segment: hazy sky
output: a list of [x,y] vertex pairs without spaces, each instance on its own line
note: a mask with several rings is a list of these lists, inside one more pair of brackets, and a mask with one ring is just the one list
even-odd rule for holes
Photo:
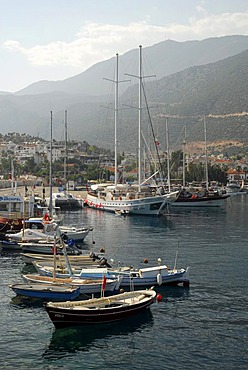
[[34,82],[42,80],[61,80],[79,74],[95,63],[111,58],[117,53],[122,54],[131,49],[136,48],[141,44],[146,47],[167,39],[179,41],[200,40],[207,38],[228,35],[248,35],[248,0],[242,0],[75,0],[0,0],[0,91],[6,91],[15,92]]

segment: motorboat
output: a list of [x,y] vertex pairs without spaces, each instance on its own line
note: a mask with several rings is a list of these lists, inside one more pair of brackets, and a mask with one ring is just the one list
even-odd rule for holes
[[227,183],[226,188],[226,193],[230,195],[230,196],[235,195],[242,194],[242,190],[241,186],[239,182],[235,180],[231,180]]
[[[70,265],[70,271],[65,267],[63,269],[56,270],[56,277],[69,277],[86,279],[89,278],[101,278],[105,276],[109,278],[115,278],[121,275],[122,279],[120,285],[122,287],[130,287],[130,284],[136,288],[139,287],[147,287],[163,285],[182,285],[186,287],[190,285],[189,270],[189,266],[185,269],[169,268],[165,265],[159,265],[145,268],[137,269],[126,267],[114,268],[100,267],[94,268],[90,267],[81,269],[77,266]],[[36,263],[34,265],[39,274],[46,276],[52,276],[53,272],[52,266],[45,263]]]
[[[70,193],[69,192],[61,191],[63,192],[52,193],[52,203],[53,207],[60,207],[61,210],[68,210],[79,209],[83,208],[83,199],[75,197]],[[46,198],[47,205],[48,204],[50,204],[50,198]]]
[[[37,242],[41,240],[53,241],[55,232],[57,225],[53,220],[48,219],[42,218],[29,218],[23,222],[23,229],[20,231],[15,233],[11,232],[7,232],[4,237],[10,240],[20,242],[26,241],[27,242]],[[65,241],[72,240],[76,243],[82,243],[86,237],[93,228],[91,227],[82,227],[72,226],[58,225],[59,228],[63,236]]]

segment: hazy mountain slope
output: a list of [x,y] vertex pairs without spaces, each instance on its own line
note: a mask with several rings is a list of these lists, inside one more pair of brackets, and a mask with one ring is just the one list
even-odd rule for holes
[[[248,50],[233,56],[213,63],[191,67],[165,77],[150,82],[146,80],[145,84],[147,88],[149,105],[154,107],[150,110],[153,120],[156,134],[160,142],[164,145],[165,137],[165,117],[167,117],[170,130],[170,141],[172,146],[182,141],[180,137],[183,128],[186,124],[189,140],[203,140],[204,136],[202,119],[203,114],[219,116],[208,118],[208,140],[221,139],[236,139],[245,140],[248,136],[247,116],[228,116],[223,118],[218,115],[240,113],[248,110],[247,104],[248,90],[247,69],[248,63]],[[53,111],[53,124],[54,138],[62,140],[64,129],[64,111],[68,110],[68,136],[72,139],[85,140],[92,144],[100,146],[113,148],[114,138],[114,117],[113,104],[114,94],[109,97],[103,94],[99,97],[89,96],[90,86],[85,94],[74,94],[59,92],[29,95],[0,95],[0,117],[1,133],[15,132],[39,135],[47,140],[50,136],[50,111]],[[128,107],[123,105],[138,106],[138,93],[137,80],[133,79],[131,86],[120,96],[120,108],[126,108],[119,111],[120,123],[118,129],[118,135],[119,149],[134,151],[137,146],[138,109]],[[112,72],[108,71],[109,61],[104,62],[91,68],[102,77],[111,77],[115,67],[115,58],[111,59],[112,67]],[[195,42],[189,44],[197,50],[201,56],[203,62],[204,58],[196,44],[199,44],[206,55],[213,53],[212,59],[216,57],[217,51],[208,49],[213,44],[210,39],[203,42]],[[164,43],[154,45],[154,53],[159,66],[162,62],[162,58],[159,62],[159,47],[165,47]],[[235,36],[223,38],[226,43],[236,40],[248,40],[246,37]],[[145,127],[148,128],[148,121],[144,110]],[[137,50],[135,50],[135,59],[138,64],[138,57]],[[182,59],[179,54],[175,54],[174,59]],[[137,71],[128,69],[129,73],[137,74]],[[178,50],[175,42],[170,42],[172,46]],[[189,59],[193,62],[193,48]],[[112,99],[112,104],[107,110],[106,107]],[[228,46],[224,44],[223,49],[227,52]],[[171,71],[174,67],[171,60]],[[153,46],[148,51],[152,53]]]
[[[170,129],[170,139],[172,144],[175,145],[181,136],[180,142],[182,143],[182,134],[184,126],[187,125],[188,137],[190,141],[204,140],[203,115],[206,115],[206,119],[208,124],[208,139],[211,141],[225,139],[230,139],[247,140],[248,136],[248,132],[247,115],[242,115],[242,112],[248,112],[248,82],[246,77],[248,72],[248,50],[239,54],[221,61],[202,66],[193,67],[167,77],[165,77],[156,82],[146,82],[148,100],[153,108],[149,110],[153,118],[155,132],[159,133],[159,139],[163,144],[165,141],[165,121],[167,116]],[[122,98],[126,101],[126,104],[138,104],[138,90],[135,85],[128,90]],[[125,143],[129,142],[128,138],[124,136],[123,140]],[[135,124],[128,122],[129,126],[133,126]],[[123,136],[126,131],[124,127]],[[130,95],[130,101],[127,100]]]
[[[237,36],[239,35],[205,39],[202,41],[195,41],[179,42],[168,40],[159,43],[149,47],[143,48],[144,60],[147,59],[149,65],[153,70],[152,72],[156,74],[157,78],[161,78],[183,70],[189,67],[211,63],[234,55],[248,49],[248,36]],[[80,74],[61,81],[41,81],[33,84],[18,92],[18,95],[47,93],[52,92],[61,92],[73,94],[98,95],[106,93],[108,91],[101,90],[102,86],[102,79],[107,76],[109,79],[115,69],[115,57],[96,64]],[[120,56],[119,71],[119,75],[122,76],[126,73],[137,74],[138,58],[138,44],[136,48]]]
[[239,54],[218,62],[201,66],[193,67],[173,75],[161,79],[157,84],[156,94],[155,98],[156,102],[166,103],[166,107],[167,113],[190,115],[199,114],[222,114],[233,113],[241,109],[248,110],[247,102],[248,94],[248,83],[246,78],[248,71],[248,50]]

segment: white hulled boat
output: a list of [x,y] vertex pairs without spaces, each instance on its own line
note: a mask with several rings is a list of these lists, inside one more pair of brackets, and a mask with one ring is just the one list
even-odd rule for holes
[[[113,82],[115,83],[115,183],[111,185],[107,184],[99,184],[93,185],[87,191],[85,203],[89,207],[103,211],[118,212],[122,212],[126,214],[146,215],[157,216],[161,214],[163,209],[170,199],[170,202],[175,201],[178,195],[178,191],[167,193],[166,194],[162,188],[156,188],[156,190],[146,185],[148,180],[141,181],[141,120],[142,102],[141,100],[143,88],[142,81],[144,77],[142,75],[142,48],[140,45],[139,50],[139,76],[135,76],[139,78],[139,105],[138,109],[139,113],[139,128],[138,132],[139,136],[138,151],[139,162],[138,169],[138,185],[118,184],[117,173],[117,136],[116,136],[118,116],[118,85],[119,81],[118,70],[118,53],[117,58],[116,78]],[[156,175],[154,173],[149,179]]]
[[168,201],[173,202],[178,198],[178,191],[172,192],[168,194],[161,195],[155,194],[153,189],[147,186],[141,187],[140,191],[137,190],[137,186],[131,185],[118,185],[116,188],[112,185],[106,185],[100,184],[98,185],[92,185],[91,189],[88,192],[85,202],[89,207],[105,211],[115,212],[119,211],[127,214],[148,215],[154,215],[156,216],[161,214],[162,210]]

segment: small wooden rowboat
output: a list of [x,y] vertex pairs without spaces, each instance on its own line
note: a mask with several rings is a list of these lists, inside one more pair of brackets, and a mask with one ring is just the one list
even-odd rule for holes
[[108,323],[113,322],[128,318],[141,312],[149,307],[154,302],[156,295],[156,291],[149,289],[151,290],[141,290],[126,292],[109,297],[95,298],[87,300],[71,302],[48,302],[45,306],[47,312],[51,320],[56,328],[78,325]]
[[18,295],[32,298],[36,298],[48,300],[72,300],[76,298],[80,295],[80,288],[77,286],[72,286],[57,284],[34,283],[30,284],[25,284],[19,283],[21,284],[13,284],[9,287]]

